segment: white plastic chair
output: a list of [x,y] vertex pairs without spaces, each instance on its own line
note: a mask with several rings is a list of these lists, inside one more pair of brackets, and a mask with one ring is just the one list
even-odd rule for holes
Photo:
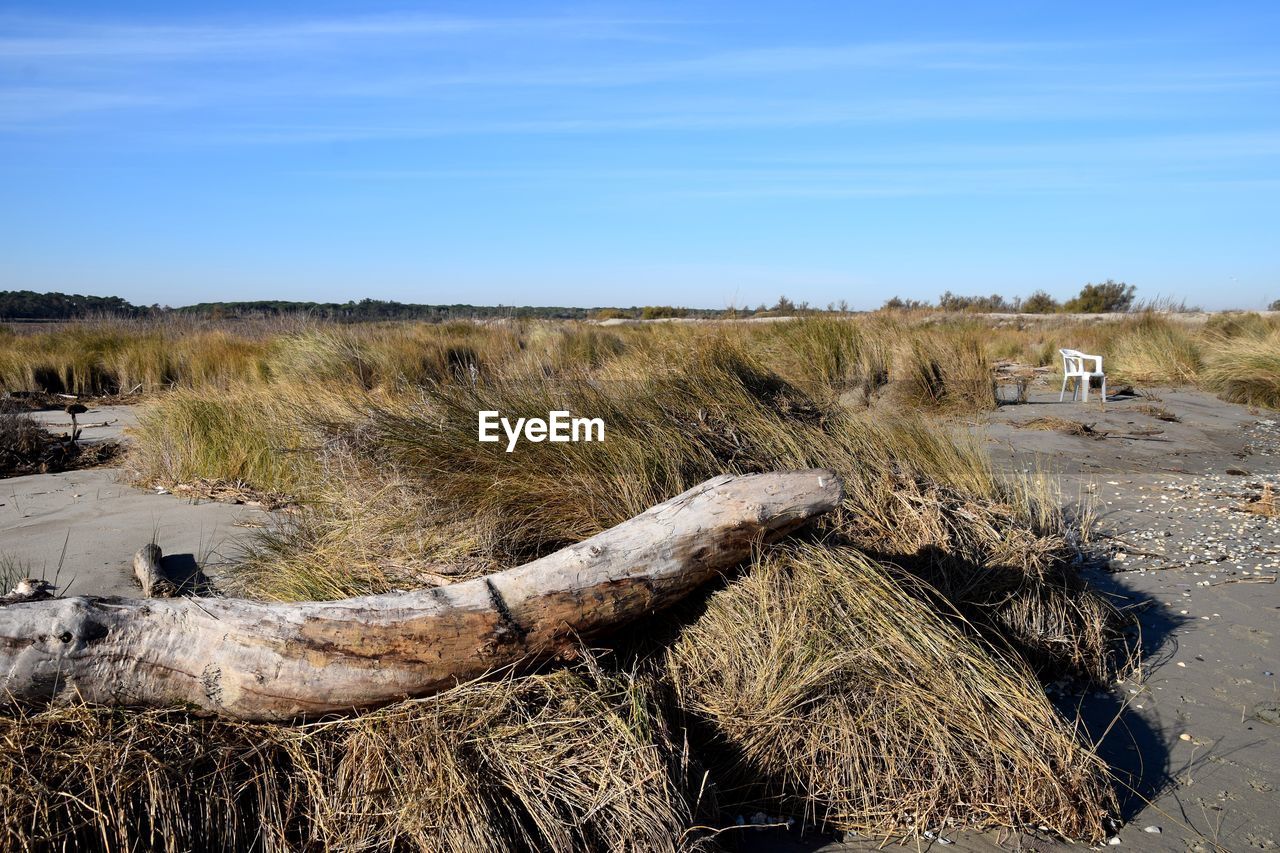
[[[1106,402],[1106,380],[1101,356],[1085,354],[1072,349],[1059,349],[1063,359],[1063,369],[1064,375],[1060,403],[1064,399],[1068,381],[1074,378],[1076,382],[1073,388],[1073,402],[1083,390],[1083,402],[1087,402],[1090,383],[1093,377],[1101,377],[1102,402]],[[1086,361],[1093,361],[1095,369],[1086,369]]]

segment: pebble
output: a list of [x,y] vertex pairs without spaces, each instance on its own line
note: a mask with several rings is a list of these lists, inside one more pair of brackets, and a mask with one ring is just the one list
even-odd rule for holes
[[1155,834],[1159,834],[1162,832],[1162,828],[1158,826],[1152,825],[1144,828],[1145,833]]

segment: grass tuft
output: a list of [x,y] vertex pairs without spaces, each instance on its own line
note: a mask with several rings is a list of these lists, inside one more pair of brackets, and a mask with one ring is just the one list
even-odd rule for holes
[[751,572],[712,598],[705,615],[685,631],[670,652],[669,666],[681,703],[706,722],[722,745],[723,770],[747,792],[824,827],[881,837],[971,826],[1044,826],[1066,837],[1097,841],[1105,835],[1104,818],[1116,807],[1104,766],[1057,715],[1028,672],[964,630],[957,614],[941,615],[926,603],[931,596],[910,592],[918,583],[907,574],[848,549],[805,545],[776,552],[754,565]]
[[1218,339],[1209,351],[1208,362],[1202,376],[1206,385],[1228,401],[1280,410],[1280,330],[1273,330],[1263,334],[1249,334]]
[[467,684],[433,698],[397,704],[365,715],[298,726],[242,723],[194,717],[179,711],[133,712],[74,706],[0,719],[0,843],[6,849],[228,850],[491,851],[675,850],[690,820],[679,757],[654,704],[650,685],[640,676],[606,672],[589,659],[578,667],[547,674]]

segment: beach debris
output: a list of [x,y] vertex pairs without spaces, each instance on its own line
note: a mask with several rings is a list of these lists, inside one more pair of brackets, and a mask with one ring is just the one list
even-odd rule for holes
[[176,585],[165,576],[161,567],[162,551],[155,543],[149,543],[137,551],[133,559],[133,568],[135,576],[141,585],[144,597],[170,598],[179,594]]
[[1054,416],[1043,416],[1020,422],[1012,422],[1013,426],[1020,428],[1060,432],[1067,435],[1091,438],[1098,440],[1113,438],[1136,440],[1168,441],[1159,437],[1164,431],[1157,428],[1140,428],[1125,432],[1097,429],[1094,423],[1085,423]]
[[1158,420],[1171,423],[1180,423],[1182,419],[1164,407],[1150,404],[1138,406],[1136,410]]
[[244,483],[202,478],[186,482],[173,484],[170,489],[165,490],[160,486],[156,486],[158,493],[181,495],[195,498],[255,507],[268,511],[272,511],[294,507],[298,504],[298,498],[293,495],[269,492],[254,488]]
[[10,604],[20,602],[45,600],[54,597],[52,592],[56,587],[43,579],[27,577],[19,580],[10,592],[0,597],[0,605]]
[[1264,723],[1275,726],[1280,726],[1280,703],[1273,701],[1264,701],[1255,706],[1253,713],[1254,718]]
[[1252,499],[1241,506],[1244,511],[1266,517],[1275,517],[1280,514],[1280,510],[1277,506],[1272,484],[1268,482],[1264,485],[1261,493],[1256,499]]
[[1054,416],[1042,416],[1013,424],[1019,428],[1061,432],[1065,434],[1099,439],[1106,438],[1106,433],[1095,430],[1093,424],[1088,424]]
[[71,425],[72,429],[71,436],[71,443],[75,444],[79,437],[81,431],[77,424],[77,419],[78,415],[86,413],[88,408],[77,402],[66,406],[64,411],[71,416]]

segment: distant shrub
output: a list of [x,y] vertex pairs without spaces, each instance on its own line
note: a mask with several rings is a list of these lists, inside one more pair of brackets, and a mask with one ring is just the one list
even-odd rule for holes
[[916,310],[929,309],[934,307],[927,302],[913,299],[903,299],[897,296],[887,299],[880,310]]
[[641,310],[641,319],[660,319],[684,317],[688,314],[686,309],[669,306],[644,306]]
[[946,290],[939,298],[938,303],[940,308],[946,311],[964,311],[984,313],[998,313],[1015,311],[1015,306],[1005,300],[1003,296],[996,294],[988,296],[960,296]]
[[1077,296],[1067,302],[1063,307],[1068,313],[1120,313],[1129,311],[1133,305],[1136,290],[1134,286],[1108,279],[1107,281],[1099,284],[1087,283]]
[[767,308],[761,307],[758,312],[773,316],[791,316],[812,314],[816,310],[806,301],[796,302],[782,294],[772,307]]
[[1021,302],[1019,308],[1022,313],[1041,314],[1053,313],[1061,309],[1061,304],[1045,291],[1038,290]]

